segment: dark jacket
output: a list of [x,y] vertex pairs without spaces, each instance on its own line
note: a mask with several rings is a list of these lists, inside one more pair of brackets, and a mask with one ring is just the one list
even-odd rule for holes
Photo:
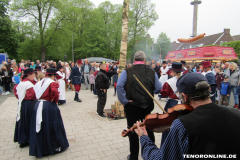
[[159,75],[160,75],[160,72],[161,66],[156,66],[154,69],[155,72]]
[[79,70],[78,66],[74,66],[76,67],[73,67],[70,75],[69,80],[72,80],[72,84],[81,84],[82,72],[81,68],[79,72]]
[[[85,63],[84,63],[81,68],[82,68],[82,72],[84,73],[85,67]],[[90,73],[92,67],[88,62],[89,72]]]
[[196,108],[195,110],[188,114],[177,118],[181,121],[187,133],[183,136],[188,136],[189,143],[188,154],[196,154],[200,155],[209,154],[213,155],[222,154],[226,154],[228,157],[228,154],[236,154],[238,157],[240,154],[240,149],[239,151],[240,143],[240,138],[239,136],[240,128],[236,126],[240,123],[240,112],[231,108],[225,107],[221,107],[213,103],[203,105]]
[[231,90],[231,86],[230,82],[221,82],[220,89],[220,94],[223,95],[228,95],[229,94],[230,96]]
[[224,79],[223,72],[219,72],[221,73],[218,73],[215,75],[216,79],[217,89],[219,89],[221,84],[221,81],[222,83]]
[[7,75],[6,77],[4,72],[1,72],[0,75],[5,77],[2,77],[2,83],[8,83],[12,82],[13,73],[11,69],[8,71],[8,77]]
[[109,81],[108,77],[110,77],[117,73],[118,72],[107,72],[104,70],[100,69],[100,70],[97,74],[95,82],[96,89],[108,89],[109,87]]
[[[113,82],[116,83],[117,83],[118,79],[118,74],[115,74],[113,77]],[[113,71],[117,72],[118,68],[116,65],[113,70]]]

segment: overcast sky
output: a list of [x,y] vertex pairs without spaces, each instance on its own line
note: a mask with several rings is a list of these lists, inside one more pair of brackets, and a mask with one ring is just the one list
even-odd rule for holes
[[[158,14],[159,18],[155,23],[155,24],[148,32],[153,38],[157,39],[158,35],[162,32],[166,32],[166,34],[170,37],[171,41],[177,41],[178,38],[189,38],[192,33],[193,15],[193,6],[189,3],[194,0],[151,0],[151,2],[156,4],[156,10]],[[206,35],[210,35],[218,33],[223,32],[224,28],[231,28],[230,32],[231,36],[240,34],[240,9],[239,11],[240,4],[240,0],[202,0],[202,4],[199,5],[198,9],[198,27],[197,34],[206,33]],[[96,6],[105,1],[106,0],[91,0]],[[115,4],[122,4],[124,0],[108,0]]]

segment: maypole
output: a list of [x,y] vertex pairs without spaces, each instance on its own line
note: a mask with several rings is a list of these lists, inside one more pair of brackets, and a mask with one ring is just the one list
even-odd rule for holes
[[[120,51],[119,68],[119,75],[117,76],[121,76],[120,75],[125,68],[126,66],[127,47],[128,39],[128,30],[129,12],[129,0],[124,0],[123,5],[122,22],[122,28],[121,45]],[[121,104],[120,101],[116,102],[112,110],[115,110],[117,116],[123,117],[125,116],[124,112],[124,108],[122,104]]]

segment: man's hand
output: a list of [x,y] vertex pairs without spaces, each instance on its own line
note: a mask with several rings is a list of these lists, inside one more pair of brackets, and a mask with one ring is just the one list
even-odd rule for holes
[[103,92],[106,93],[106,89],[103,89]]
[[144,135],[148,136],[148,134],[146,130],[146,126],[142,127],[140,127],[140,123],[138,120],[135,125],[134,123],[134,127],[136,124],[137,128],[137,129],[134,130],[136,134],[140,137]]
[[229,94],[226,95],[229,97]]

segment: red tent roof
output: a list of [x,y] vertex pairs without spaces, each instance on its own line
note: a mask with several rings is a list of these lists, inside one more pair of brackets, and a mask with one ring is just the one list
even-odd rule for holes
[[183,60],[187,61],[200,60],[225,60],[229,61],[230,60],[234,60],[238,59],[238,58],[233,48],[231,47],[225,47],[213,46],[211,47],[203,47],[186,49],[180,50],[170,51],[168,54],[165,59],[167,60],[178,61]]

